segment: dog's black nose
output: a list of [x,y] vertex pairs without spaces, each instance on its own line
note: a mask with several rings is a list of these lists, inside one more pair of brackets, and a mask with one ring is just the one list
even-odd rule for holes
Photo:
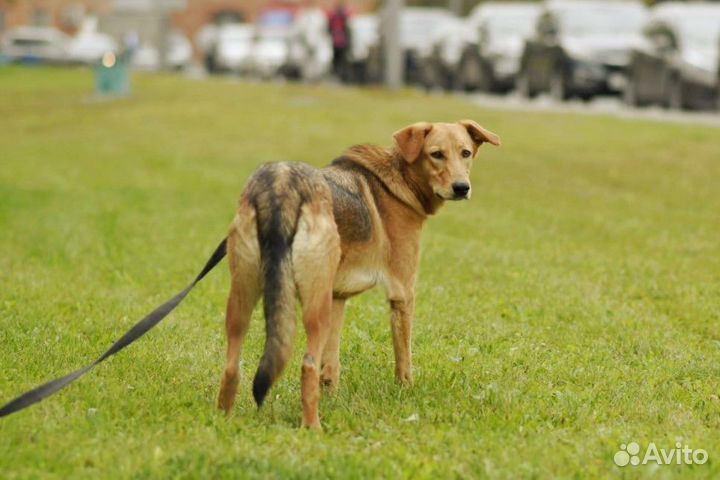
[[470,189],[470,184],[463,182],[456,182],[452,184],[453,191],[456,198],[462,198],[466,197]]

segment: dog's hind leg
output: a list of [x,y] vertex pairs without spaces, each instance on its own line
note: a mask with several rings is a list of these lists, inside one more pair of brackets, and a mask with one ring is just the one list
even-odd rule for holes
[[303,359],[301,370],[301,389],[303,409],[303,426],[316,430],[321,430],[318,410],[320,395],[320,365],[319,361],[329,332],[332,295],[332,289],[323,289],[316,292],[307,292],[303,301],[303,321],[307,336],[307,349]]
[[345,299],[333,299],[332,306],[331,321],[329,334],[323,351],[322,360],[321,383],[332,392],[336,390],[339,382],[340,368],[339,354],[341,333],[344,317]]
[[307,349],[303,360],[301,372],[301,387],[303,410],[303,426],[321,431],[318,409],[320,396],[320,363],[331,326],[332,294],[334,279],[340,256],[340,247],[339,236],[333,218],[331,204],[321,197],[303,207],[293,245],[293,268],[298,292],[303,309],[303,321],[307,336]]
[[217,401],[218,407],[223,410],[229,415],[233,406],[238,386],[238,376],[239,362],[243,341],[248,329],[253,308],[259,295],[246,286],[232,285],[227,304],[226,318],[227,348],[225,368]]
[[260,294],[260,258],[257,240],[254,216],[251,210],[246,210],[239,213],[233,223],[228,239],[228,251],[232,278],[230,292],[228,298],[226,316],[227,352],[225,368],[217,401],[218,407],[223,410],[229,415],[233,406],[238,386],[238,366],[243,342],[249,326],[251,316]]

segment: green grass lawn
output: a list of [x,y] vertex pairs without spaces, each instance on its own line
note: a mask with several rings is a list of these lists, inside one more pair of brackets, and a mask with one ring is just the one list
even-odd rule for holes
[[[243,377],[234,415],[227,420],[214,406],[224,361],[224,307],[229,279],[225,262],[161,325],[137,343],[62,392],[25,411],[0,420],[0,478],[295,478],[612,477],[719,477],[720,464],[720,129],[572,115],[486,111],[463,100],[408,92],[237,83],[222,79],[194,81],[175,76],[135,76],[133,97],[105,103],[91,98],[93,76],[88,71],[0,68],[0,404],[39,383],[82,366],[101,353],[132,324],[191,280],[226,231],[246,178],[262,162],[290,159],[323,166],[355,142],[390,143],[392,131],[415,121],[472,118],[502,136],[502,149],[484,147],[474,169],[472,201],[449,204],[425,226],[414,335],[415,386],[405,390],[395,385],[387,304],[380,289],[349,301],[341,354],[344,369],[339,393],[320,402],[325,434],[300,430],[299,368],[305,340],[300,334],[293,362],[261,411],[255,409],[249,386],[265,339],[261,312],[256,310],[242,365]],[[710,454],[705,465],[617,467],[612,459],[620,444],[632,441],[671,450],[677,441]]]

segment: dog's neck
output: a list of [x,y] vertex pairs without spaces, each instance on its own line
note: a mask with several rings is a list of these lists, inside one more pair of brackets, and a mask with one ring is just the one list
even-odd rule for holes
[[424,220],[430,215],[435,214],[445,201],[435,195],[431,188],[419,181],[418,176],[395,148],[386,149],[373,145],[359,145],[351,148],[347,151],[345,157],[370,171],[386,188],[396,199],[408,207]]
[[436,195],[430,186],[426,183],[419,180],[418,176],[412,166],[405,161],[397,151],[393,151],[393,160],[401,174],[405,184],[420,204],[424,215],[426,216],[435,214],[444,203],[444,200]]

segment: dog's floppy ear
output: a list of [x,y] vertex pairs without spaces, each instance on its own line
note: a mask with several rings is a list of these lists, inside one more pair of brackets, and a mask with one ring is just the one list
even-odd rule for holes
[[496,146],[500,146],[501,142],[499,137],[472,120],[463,120],[458,123],[465,127],[476,146],[477,147],[483,143],[488,142]]
[[432,124],[427,122],[419,122],[404,128],[394,133],[393,137],[404,159],[409,163],[413,163],[419,156],[421,152],[427,135],[432,129]]

